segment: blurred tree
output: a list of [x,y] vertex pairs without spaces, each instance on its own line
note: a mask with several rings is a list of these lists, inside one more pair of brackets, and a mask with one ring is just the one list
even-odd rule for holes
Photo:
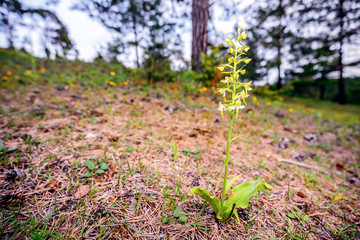
[[175,77],[174,73],[171,69],[170,64],[170,57],[177,60],[182,51],[180,50],[181,42],[181,37],[174,32],[175,24],[169,18],[164,16],[164,11],[161,0],[157,0],[148,6],[149,12],[147,18],[147,27],[149,31],[149,40],[148,44],[144,49],[144,60],[142,65],[145,67],[148,81],[151,83],[162,80],[173,81]]
[[[277,70],[277,88],[279,89],[283,86],[284,82],[283,76],[284,72],[283,66],[286,59],[287,49],[293,37],[289,20],[289,12],[293,11],[292,6],[294,0],[263,0],[254,2],[249,9],[245,10],[246,15],[249,17],[249,23],[251,27],[249,30],[250,34],[250,39],[248,43],[252,48],[252,52],[253,56],[249,56],[255,59],[249,67],[249,71],[253,72],[256,74],[249,77],[257,77],[267,75],[271,69],[276,68]],[[259,68],[264,70],[255,70]]]
[[351,59],[348,56],[346,65],[344,62],[344,45],[353,46],[359,50],[360,38],[360,0],[338,0],[334,1],[320,0],[315,1],[305,0],[296,2],[299,11],[294,13],[293,17],[298,22],[297,33],[298,31],[297,39],[292,46],[292,51],[295,57],[293,61],[298,66],[294,69],[293,74],[320,81],[320,98],[323,98],[325,93],[325,84],[329,74],[333,74],[338,72],[338,102],[344,105],[347,101],[346,96],[345,82],[343,74],[345,68],[358,65],[360,64],[360,59],[357,55]]
[[201,53],[207,53],[208,39],[208,31],[209,9],[210,5],[209,4],[209,0],[193,0],[192,5],[192,49],[191,53],[192,69],[199,72],[201,68]]
[[[160,52],[165,51],[170,47],[165,40],[165,34],[169,34],[173,29],[173,25],[170,20],[165,18],[163,13],[167,12],[166,7],[162,0],[81,0],[74,8],[88,12],[90,16],[98,20],[106,27],[114,31],[117,35],[115,41],[110,46],[111,53],[115,56],[127,50],[129,46],[134,47],[136,58],[136,64],[139,68],[141,59],[140,54],[140,48],[141,48],[154,57],[156,57],[154,52],[156,49]],[[160,44],[159,39],[163,40]]]
[[[50,56],[50,52],[48,44],[60,47],[61,50],[64,56],[66,56],[69,50],[73,48],[73,44],[69,37],[68,31],[66,27],[60,20],[55,13],[49,10],[40,8],[31,8],[24,5],[21,1],[17,0],[0,0],[0,29],[7,33],[7,37],[10,48],[14,48],[15,31],[17,26],[26,26],[30,28],[37,28],[41,25],[35,17],[40,17],[47,26],[44,30],[44,48],[45,52],[48,57]],[[27,16],[32,17],[33,21],[30,23],[26,23],[22,20]]]

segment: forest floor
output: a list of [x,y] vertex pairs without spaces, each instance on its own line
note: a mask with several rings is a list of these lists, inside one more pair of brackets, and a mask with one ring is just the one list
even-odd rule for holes
[[201,186],[220,198],[222,188],[223,168],[229,117],[222,118],[218,109],[218,98],[209,90],[194,94],[183,94],[176,83],[165,83],[152,88],[142,89],[129,85],[90,90],[86,87],[74,84],[59,87],[51,84],[21,86],[15,89],[4,87],[0,89],[0,151],[0,232],[3,239],[360,239],[360,164],[359,155],[360,127],[358,107],[344,107],[334,104],[323,105],[304,100],[286,99],[282,101],[251,97],[248,106],[234,123],[233,136],[239,136],[232,142],[231,149],[229,178],[241,174],[236,183],[252,180],[262,180],[273,186],[274,190],[263,192],[250,200],[250,206],[245,209],[236,209],[240,217],[240,221],[231,220],[225,223],[217,221],[213,211],[203,200],[187,193],[193,186]]

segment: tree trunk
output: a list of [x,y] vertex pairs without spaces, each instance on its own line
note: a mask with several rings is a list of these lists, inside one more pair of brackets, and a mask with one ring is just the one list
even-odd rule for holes
[[340,41],[339,58],[338,66],[339,68],[339,72],[338,91],[338,99],[340,104],[346,104],[347,100],[346,97],[345,84],[345,80],[343,77],[343,44],[344,38],[343,34],[344,20],[344,10],[343,8],[344,0],[339,0],[339,4],[338,11],[339,9],[340,26],[340,30],[339,37]]
[[133,24],[133,28],[135,40],[135,46],[136,58],[137,68],[141,67],[140,66],[139,60],[138,45],[138,40],[137,29],[137,25],[135,13],[134,12],[132,16]]
[[209,18],[209,0],[193,0],[192,7],[192,52],[191,56],[192,64],[192,69],[198,72],[201,70],[201,52],[206,54],[207,48],[207,26]]
[[277,89],[281,89],[282,87],[281,67],[281,63],[282,55],[281,50],[283,43],[282,44],[283,38],[283,33],[284,29],[282,25],[282,18],[285,14],[285,10],[282,4],[282,0],[279,0],[279,12],[280,10],[279,23],[278,30],[279,32],[277,42],[277,60],[278,76],[277,85]]

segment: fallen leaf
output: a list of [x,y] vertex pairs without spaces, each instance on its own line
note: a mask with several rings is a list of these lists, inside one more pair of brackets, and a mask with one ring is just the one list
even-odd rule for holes
[[79,199],[86,195],[89,191],[89,186],[87,185],[80,185],[76,192],[74,196],[75,199]]
[[305,193],[301,192],[297,192],[297,195],[302,198],[306,198],[306,197]]
[[339,170],[343,169],[344,167],[344,166],[341,162],[337,162],[336,164],[336,168]]

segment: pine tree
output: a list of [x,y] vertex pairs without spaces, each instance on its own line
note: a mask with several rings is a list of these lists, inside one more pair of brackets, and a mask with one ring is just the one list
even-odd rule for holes
[[22,21],[25,16],[33,17],[38,16],[46,23],[48,27],[44,30],[44,37],[45,35],[44,44],[44,48],[46,55],[50,56],[49,46],[46,45],[49,43],[53,46],[59,47],[63,53],[64,56],[66,56],[69,50],[73,49],[73,44],[69,37],[68,31],[66,27],[53,11],[47,9],[41,8],[33,8],[25,6],[21,1],[17,0],[0,0],[0,29],[7,33],[8,38],[9,48],[14,48],[15,33],[17,26],[26,26],[30,28],[34,28],[38,27],[38,23],[35,19],[31,24]]
[[249,38],[251,42],[248,43],[252,46],[253,56],[254,59],[252,65],[249,66],[249,71],[255,67],[262,67],[262,71],[257,70],[257,75],[252,76],[254,77],[263,75],[267,75],[270,70],[275,68],[277,71],[277,88],[279,89],[283,86],[284,82],[283,76],[285,72],[285,70],[283,66],[287,59],[286,55],[288,53],[287,49],[293,37],[289,23],[289,12],[293,11],[292,6],[292,0],[271,0],[267,1],[263,0],[264,1],[257,1],[246,11],[246,15],[250,17],[251,20],[249,22],[251,26],[249,30],[250,34]]
[[292,46],[292,51],[295,57],[292,61],[296,67],[293,74],[315,80],[320,81],[320,98],[324,98],[326,80],[330,74],[338,73],[338,102],[344,104],[347,102],[346,96],[345,81],[343,74],[345,68],[358,65],[360,64],[360,57],[355,58],[346,64],[344,64],[344,46],[356,45],[360,44],[359,40],[360,30],[360,2],[357,0],[344,0],[328,1],[324,0],[312,1],[300,1],[296,2],[297,8],[302,10],[294,13],[293,19],[298,22],[297,40]]

